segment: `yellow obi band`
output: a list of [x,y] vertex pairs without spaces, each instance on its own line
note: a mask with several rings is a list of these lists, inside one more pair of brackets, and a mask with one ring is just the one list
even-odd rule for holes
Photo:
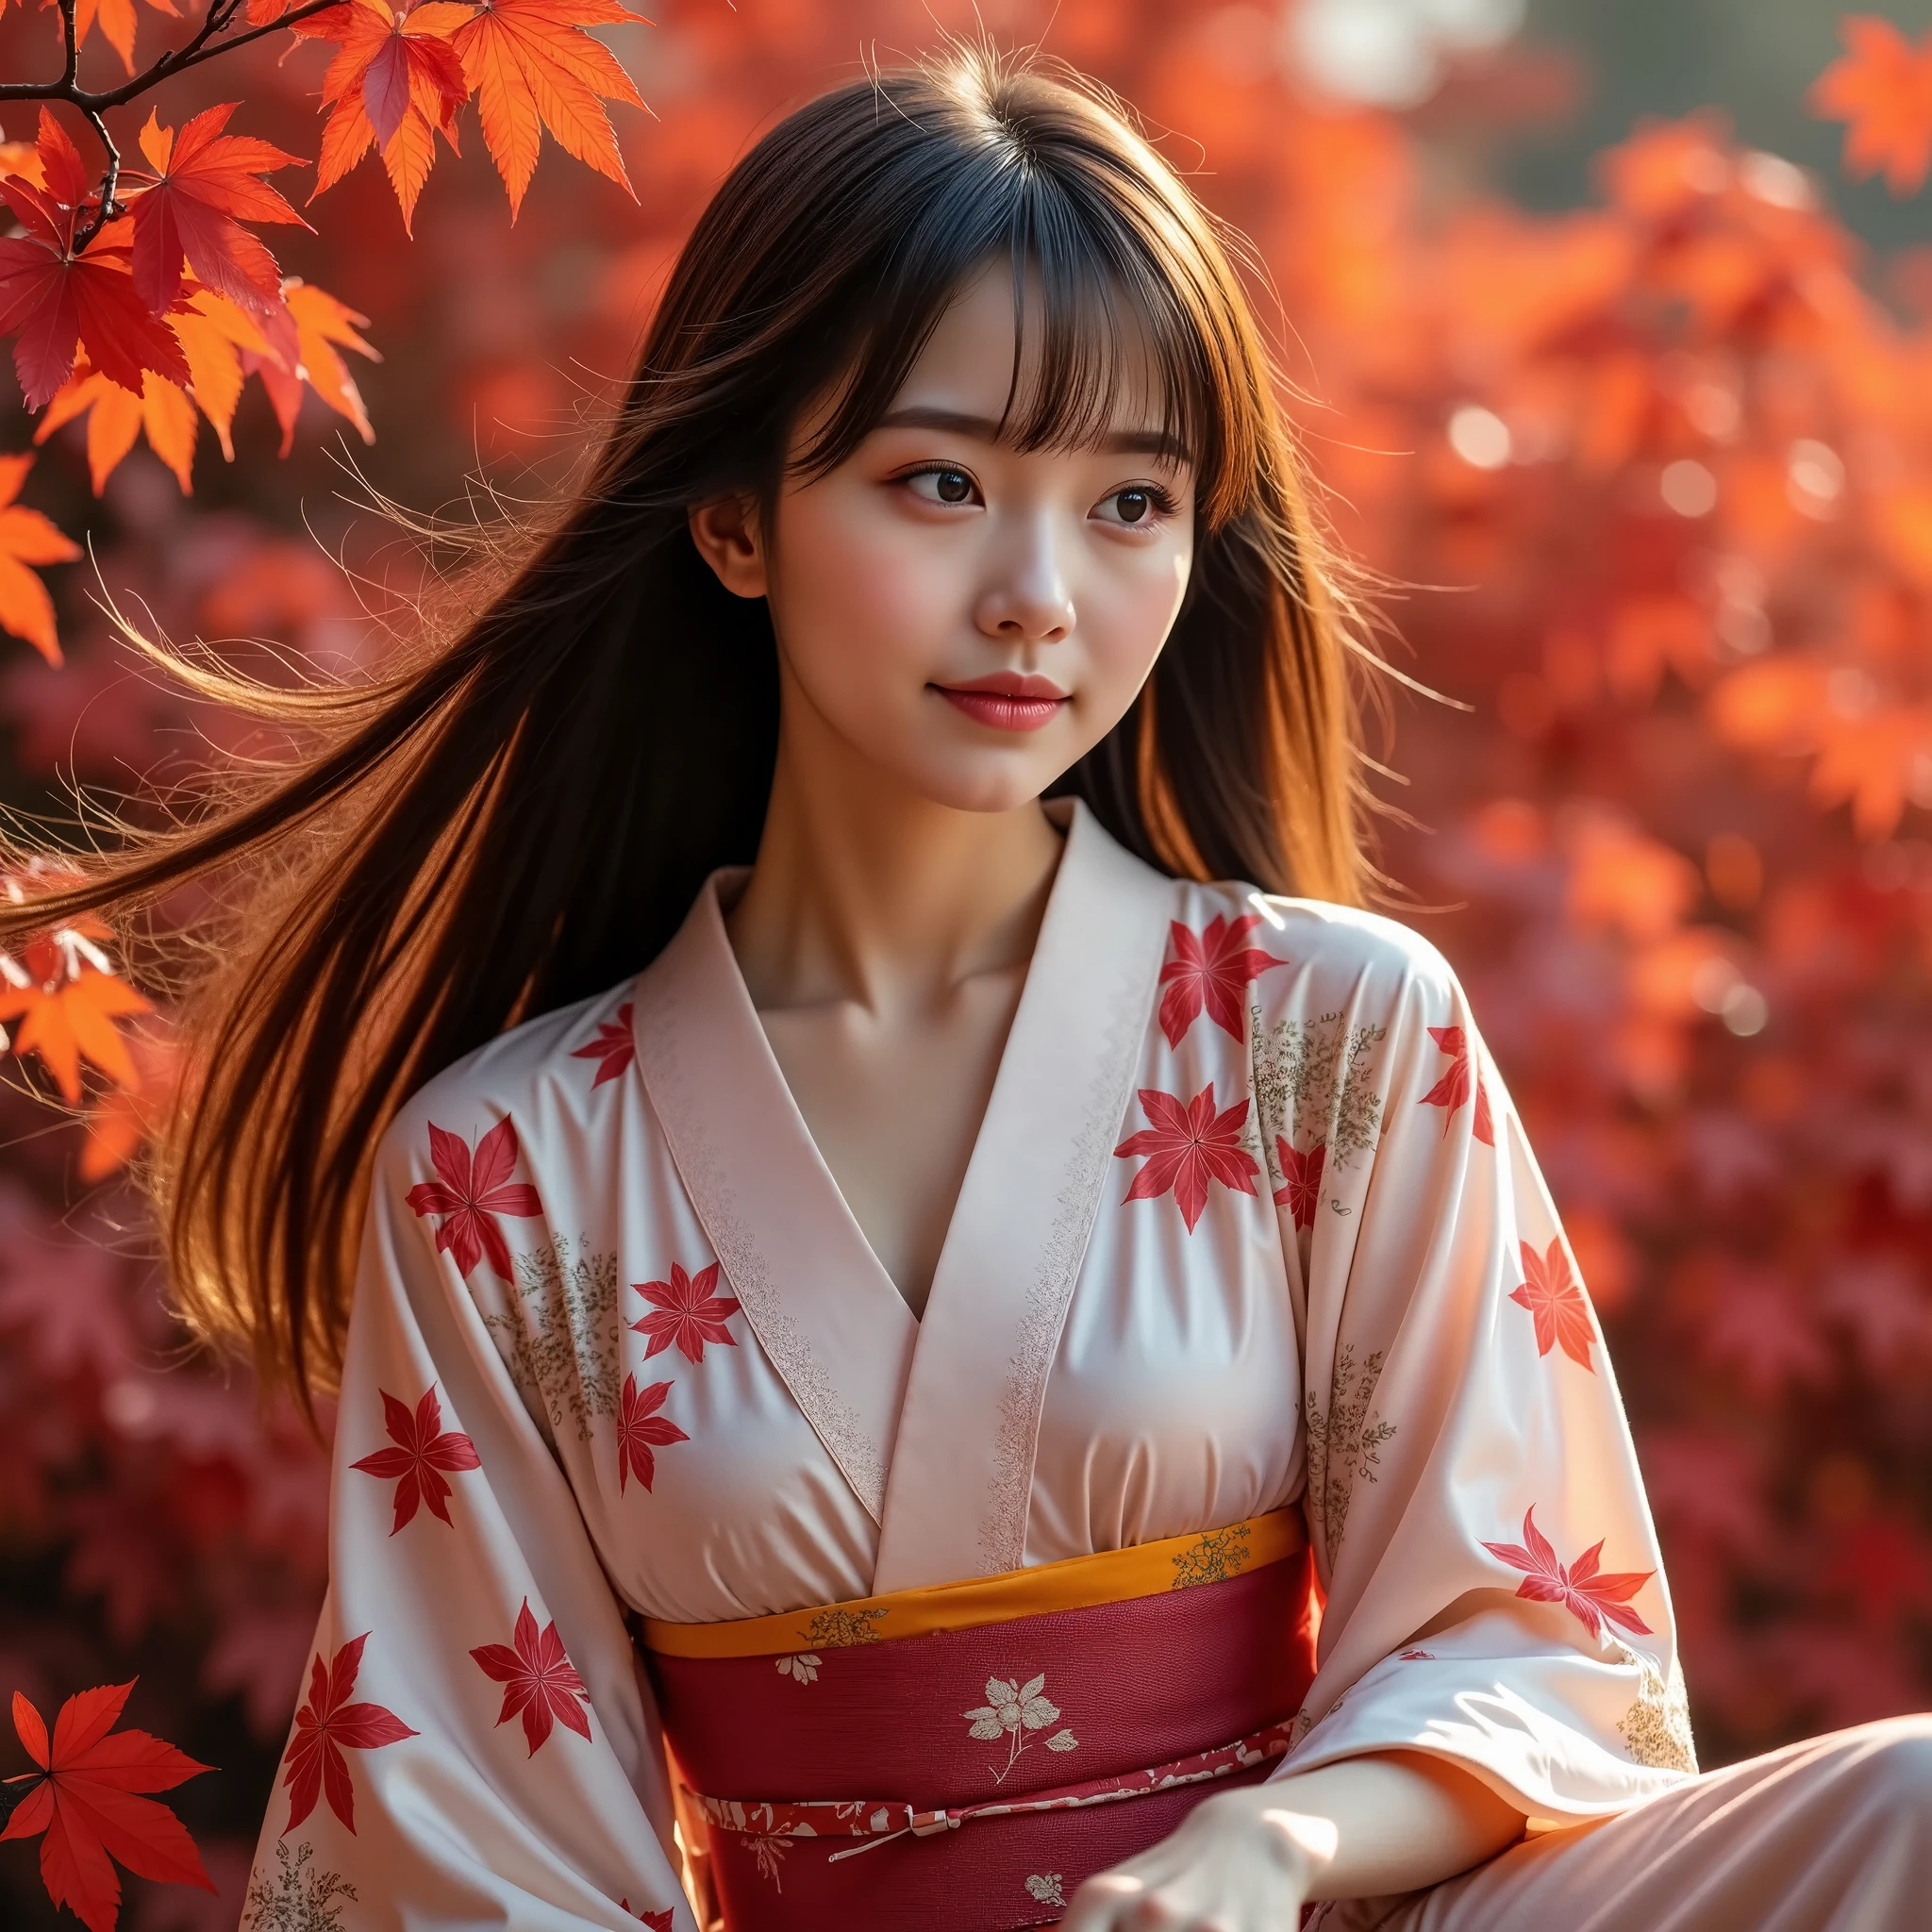
[[646,1649],[670,1657],[714,1658],[783,1656],[988,1625],[1061,1611],[1091,1607],[1230,1578],[1292,1556],[1307,1546],[1306,1529],[1300,1507],[1291,1506],[1218,1530],[1195,1533],[981,1578],[899,1591],[814,1608],[748,1619],[695,1624],[644,1620],[643,1641]]

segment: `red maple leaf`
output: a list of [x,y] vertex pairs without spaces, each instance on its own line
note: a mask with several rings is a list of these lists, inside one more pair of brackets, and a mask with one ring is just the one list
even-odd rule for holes
[[691,1440],[685,1431],[655,1412],[662,1407],[672,1385],[668,1380],[648,1385],[640,1395],[634,1374],[627,1374],[622,1392],[622,1410],[618,1431],[620,1494],[625,1493],[629,1474],[634,1472],[647,1492],[653,1488],[655,1470],[653,1445],[663,1446]]
[[1272,1195],[1275,1205],[1290,1207],[1296,1228],[1311,1226],[1320,1199],[1325,1158],[1325,1143],[1318,1143],[1306,1157],[1296,1153],[1283,1137],[1276,1136],[1276,1151],[1285,1184]]
[[395,1446],[375,1451],[353,1463],[350,1467],[383,1480],[395,1479],[393,1535],[414,1519],[420,1502],[425,1502],[431,1513],[453,1527],[446,1505],[452,1488],[442,1473],[474,1470],[480,1466],[478,1455],[467,1433],[441,1430],[439,1400],[433,1383],[421,1398],[413,1413],[403,1401],[381,1390],[388,1433]]
[[26,232],[0,240],[0,336],[15,334],[15,365],[28,409],[41,409],[59,389],[71,371],[84,340],[92,367],[120,386],[140,395],[145,368],[179,384],[190,381],[190,369],[175,333],[142,299],[129,269],[125,220],[109,224],[95,236],[84,255],[73,253],[74,232],[93,192],[77,150],[43,105],[37,147],[44,186],[18,175],[0,173],[0,196]]
[[169,1808],[137,1793],[166,1790],[209,1769],[145,1731],[130,1730],[109,1735],[133,1687],[132,1683],[96,1688],[66,1699],[57,1717],[51,1740],[38,1709],[18,1691],[12,1698],[13,1725],[39,1773],[0,1833],[0,1840],[26,1839],[44,1832],[39,1857],[42,1879],[56,1907],[65,1904],[93,1932],[114,1932],[121,1888],[110,1858],[143,1877],[215,1890],[185,1828]]
[[512,1277],[511,1255],[496,1216],[534,1217],[541,1213],[541,1202],[534,1186],[508,1181],[520,1151],[513,1123],[508,1115],[479,1140],[473,1158],[467,1141],[432,1124],[428,1127],[432,1161],[441,1179],[413,1186],[405,1198],[419,1217],[431,1214],[444,1216],[434,1236],[437,1251],[449,1251],[465,1278],[486,1252],[496,1274],[505,1280]]
[[1484,1542],[1483,1547],[1513,1568],[1528,1573],[1515,1593],[1520,1599],[1562,1604],[1598,1639],[1605,1619],[1636,1634],[1652,1635],[1649,1627],[1626,1603],[1655,1573],[1598,1573],[1598,1557],[1603,1545],[1601,1540],[1566,1567],[1557,1560],[1554,1547],[1533,1524],[1533,1507],[1526,1512],[1524,1530],[1526,1546]]
[[474,7],[450,0],[423,0],[398,12],[383,0],[343,0],[292,25],[295,36],[334,42],[339,48],[323,79],[322,99],[332,111],[324,128],[313,200],[358,163],[373,144],[378,145],[408,231],[416,201],[434,159],[434,137],[439,130],[456,146],[455,113],[469,95],[469,84],[449,36],[474,15]]
[[470,1653],[486,1675],[506,1685],[498,1726],[521,1714],[530,1756],[551,1736],[554,1721],[558,1721],[589,1740],[591,1735],[587,1710],[588,1688],[569,1661],[553,1621],[540,1631],[525,1597],[514,1626],[514,1648],[496,1643],[474,1648]]
[[1172,954],[1161,968],[1160,980],[1167,988],[1159,1008],[1159,1020],[1171,1046],[1175,1047],[1205,1006],[1212,1021],[1239,1041],[1245,1038],[1244,992],[1248,985],[1269,969],[1290,963],[1242,942],[1260,923],[1257,914],[1245,914],[1232,920],[1217,913],[1199,936],[1179,921],[1170,922]]
[[646,1908],[631,1908],[626,1895],[620,1901],[620,1908],[640,1919],[654,1932],[672,1932],[674,1921],[674,1909],[669,1907],[657,1910]]
[[614,1020],[600,1023],[598,1035],[595,1040],[573,1051],[571,1057],[600,1061],[599,1070],[592,1083],[592,1089],[623,1074],[632,1064],[635,1054],[635,1041],[632,1027],[633,1005],[627,1000],[618,1008]]
[[1815,115],[1848,122],[1843,165],[1857,178],[1883,170],[1894,194],[1907,194],[1924,182],[1932,155],[1932,33],[1914,46],[1890,20],[1872,16],[1850,16],[1840,23],[1846,52],[1818,77],[1807,100]]
[[1574,1360],[1593,1374],[1590,1352],[1595,1338],[1588,1301],[1574,1275],[1561,1238],[1553,1239],[1541,1257],[1528,1241],[1519,1241],[1525,1281],[1507,1297],[1533,1314],[1539,1356],[1546,1356],[1557,1343]]
[[221,131],[238,103],[226,103],[197,112],[176,132],[160,125],[153,109],[139,138],[155,176],[134,198],[132,268],[137,291],[152,311],[165,314],[181,290],[183,258],[203,285],[247,308],[266,311],[280,299],[281,275],[274,257],[241,220],[308,225],[275,187],[258,178],[260,175],[301,162],[298,158],[255,137],[227,136]]
[[1241,1146],[1240,1137],[1250,1105],[1246,1097],[1224,1111],[1216,1112],[1212,1082],[1187,1103],[1156,1090],[1140,1090],[1139,1100],[1153,1125],[1129,1137],[1114,1150],[1116,1158],[1148,1157],[1124,1200],[1156,1198],[1172,1189],[1189,1232],[1192,1233],[1204,1210],[1212,1180],[1244,1194],[1253,1195],[1257,1163]]
[[671,1279],[632,1285],[658,1311],[630,1324],[631,1328],[649,1337],[646,1361],[675,1342],[689,1361],[701,1363],[707,1341],[736,1346],[726,1324],[741,1306],[737,1299],[715,1293],[721,1267],[715,1261],[691,1277],[676,1262],[671,1264]]
[[342,1749],[375,1749],[419,1734],[385,1707],[372,1703],[350,1703],[369,1632],[344,1642],[326,1668],[319,1654],[312,1658],[308,1701],[296,1712],[294,1734],[285,1755],[286,1771],[283,1782],[291,1795],[291,1815],[281,1836],[285,1837],[309,1816],[319,1794],[325,1792],[331,1809],[347,1830],[354,1834],[354,1790]]
[[1456,1111],[1469,1099],[1474,1086],[1476,1103],[1473,1129],[1477,1140],[1493,1146],[1493,1123],[1487,1089],[1473,1070],[1469,1042],[1463,1027],[1453,1025],[1441,1027],[1431,1026],[1426,1029],[1442,1052],[1452,1057],[1452,1062],[1419,1104],[1442,1106],[1445,1109],[1444,1135]]

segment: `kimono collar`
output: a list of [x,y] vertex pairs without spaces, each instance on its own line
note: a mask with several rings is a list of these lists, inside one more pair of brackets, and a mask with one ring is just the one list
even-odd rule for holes
[[673,941],[639,980],[634,1000],[638,1063],[680,1177],[763,1350],[860,1502],[882,1528],[874,1591],[899,1590],[1020,1566],[1041,1400],[1067,1307],[1104,1191],[1152,1007],[1173,902],[1172,884],[1122,848],[1077,800],[1048,807],[1068,836],[998,1073],[939,1260],[923,1324],[913,1316],[867,1241],[810,1136],[770,1047],[729,944],[719,897],[742,873],[714,873]]

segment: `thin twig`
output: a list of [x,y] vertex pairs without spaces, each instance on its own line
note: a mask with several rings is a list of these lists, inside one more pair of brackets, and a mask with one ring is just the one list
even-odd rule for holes
[[162,52],[147,68],[113,90],[85,90],[78,85],[77,0],[59,0],[65,48],[65,70],[59,80],[0,83],[0,100],[64,101],[80,111],[90,123],[107,158],[91,214],[78,216],[70,245],[70,255],[79,256],[106,224],[125,211],[116,200],[122,156],[104,121],[106,111],[127,104],[165,79],[220,55],[224,55],[335,5],[343,0],[305,0],[273,21],[220,41],[214,39],[235,19],[243,0],[211,0],[200,26],[183,46]]
[[207,42],[234,18],[242,0],[214,0],[201,27],[183,47],[164,52],[147,68],[114,90],[86,91],[75,84],[77,54],[73,36],[74,0],[60,0],[69,29],[69,62],[66,75],[56,81],[0,83],[0,100],[64,100],[84,111],[99,111],[125,105],[170,75],[286,28],[343,0],[305,0],[271,23],[250,28],[210,46]]
[[107,165],[98,191],[94,214],[76,223],[70,252],[79,256],[107,222],[124,211],[115,200],[121,162],[120,151],[109,134],[103,117],[96,111],[84,109],[107,156]]

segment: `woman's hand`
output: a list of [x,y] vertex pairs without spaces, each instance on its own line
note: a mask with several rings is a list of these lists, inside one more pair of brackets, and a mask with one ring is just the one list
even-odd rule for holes
[[1207,1797],[1168,1839],[1080,1887],[1062,1924],[1063,1932],[1294,1932],[1302,1906],[1310,1900],[1407,1892],[1441,1881],[1492,1856],[1521,1836],[1525,1819],[1510,1804],[1455,1763],[1408,1751],[1370,1755]]
[[1217,1793],[1202,1802],[1171,1836],[1139,1856],[1080,1886],[1063,1924],[1063,1932],[1281,1932],[1296,1926],[1314,1882],[1335,1859],[1339,1834],[1335,1822],[1291,1808],[1291,1791],[1276,1783]]

